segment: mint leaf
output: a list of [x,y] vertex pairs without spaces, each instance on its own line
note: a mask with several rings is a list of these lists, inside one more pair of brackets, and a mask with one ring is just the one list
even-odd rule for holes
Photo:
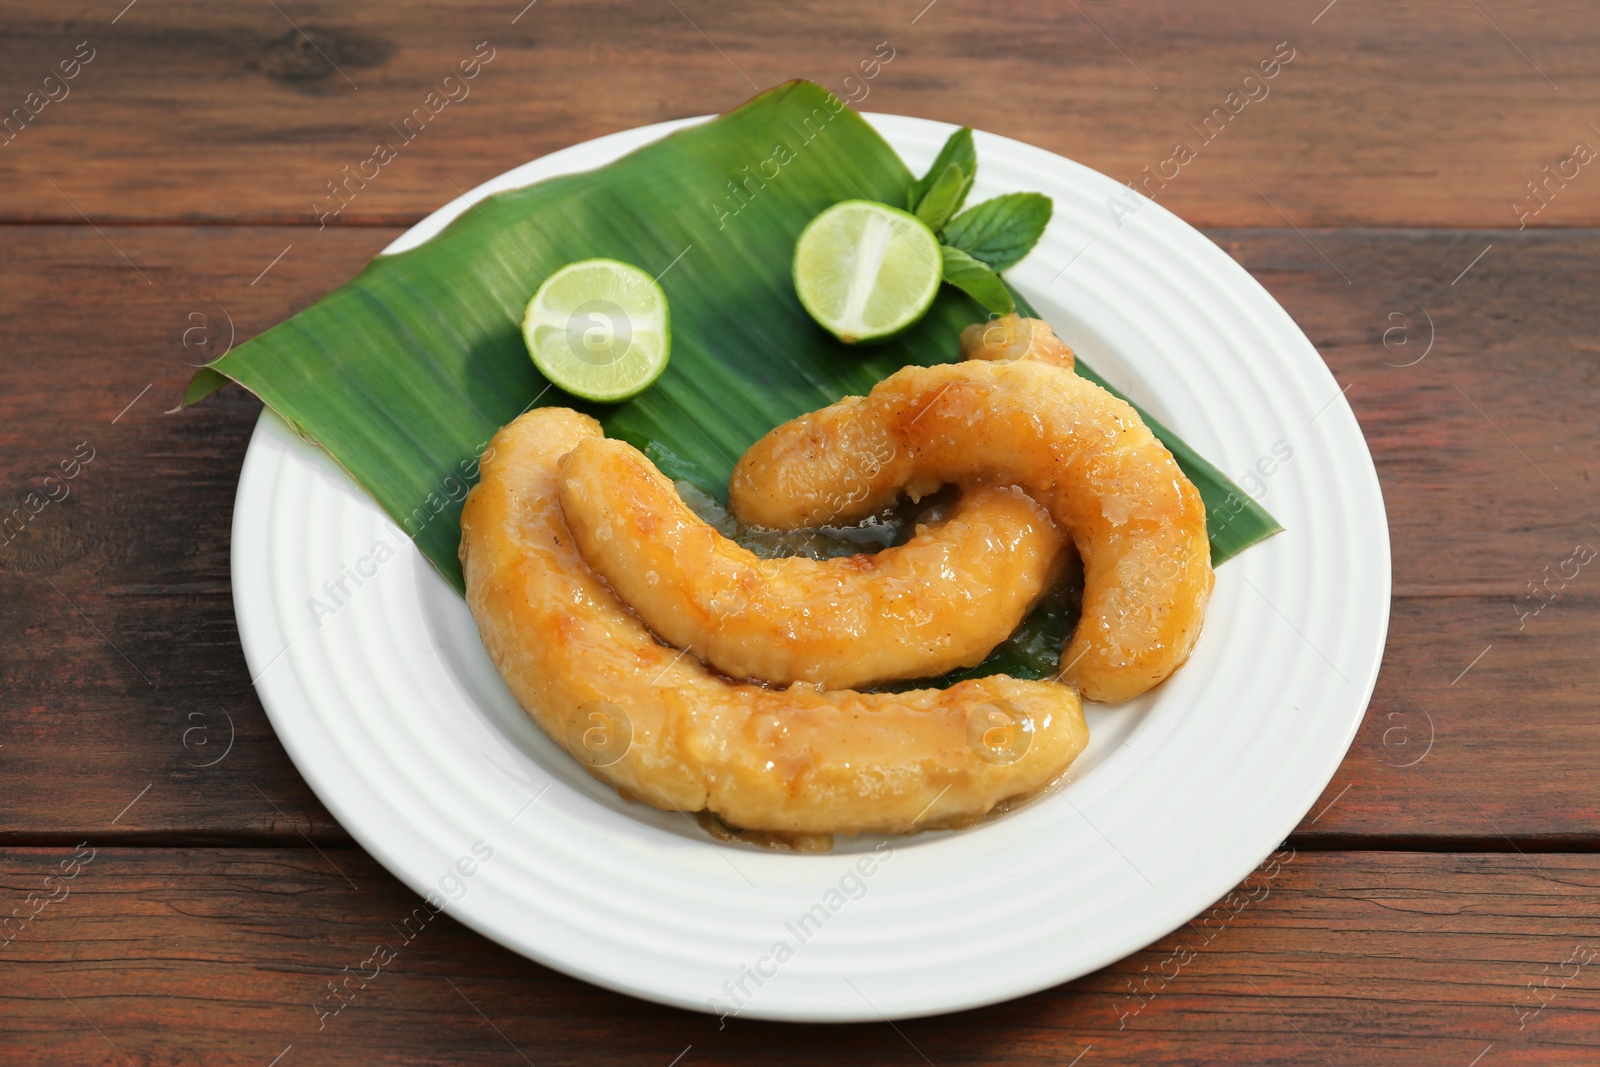
[[[1010,268],[1029,252],[1042,234],[1053,212],[1052,200],[1040,193],[1012,193],[987,200],[960,214],[946,225],[941,236],[942,242],[961,250],[999,272]],[[940,228],[929,222],[936,231]]]
[[943,280],[962,290],[990,311],[1007,315],[1015,310],[1015,302],[1000,276],[983,263],[957,248],[941,244]]
[[952,213],[959,209],[977,173],[977,159],[970,127],[962,127],[950,136],[926,174],[911,185],[907,197],[907,209],[916,213],[922,201],[947,169],[952,166],[960,166],[967,172],[966,186],[956,201]]
[[936,233],[942,229],[958,209],[972,183],[972,177],[969,171],[959,164],[951,164],[943,170],[915,209],[915,214]]

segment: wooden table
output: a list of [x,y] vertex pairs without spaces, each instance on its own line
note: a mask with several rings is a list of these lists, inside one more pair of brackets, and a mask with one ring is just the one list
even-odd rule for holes
[[[1600,9],[1574,0],[1067,2],[805,0],[776,6],[688,0],[391,3],[11,0],[0,20],[0,182],[0,515],[23,507],[28,520],[0,544],[0,877],[6,908],[43,909],[0,944],[0,1061],[19,1064],[672,1063],[1236,1063],[1480,1065],[1600,1062],[1599,788],[1600,568],[1542,585],[1580,545],[1598,547],[1600,174],[1573,160],[1600,146]],[[241,654],[229,589],[230,506],[259,403],[236,388],[191,411],[171,413],[191,368],[308,305],[438,203],[522,161],[613,129],[729,108],[762,87],[800,75],[837,89],[884,41],[893,52],[863,106],[972,124],[1056,150],[1122,180],[1143,181],[1285,41],[1293,60],[1156,194],[1259,277],[1301,325],[1346,389],[1378,464],[1393,535],[1394,595],[1387,655],[1369,713],[1341,770],[1276,860],[1203,918],[1098,974],[999,1007],[893,1025],[806,1027],[711,1019],[604,992],[526,961],[443,919],[322,1029],[312,1004],[417,902],[357,847],[304,785],[263,717]],[[483,42],[495,52],[483,74],[332,220],[327,189]]]

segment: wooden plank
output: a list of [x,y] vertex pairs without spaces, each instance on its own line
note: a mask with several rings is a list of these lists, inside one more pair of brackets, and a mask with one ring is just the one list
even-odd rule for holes
[[[72,880],[45,882],[73,857],[73,849],[13,849],[0,854],[4,906],[43,909],[0,949],[0,1063],[191,1063],[296,1066],[325,1063],[610,1063],[651,1067],[751,1062],[998,1063],[1403,1063],[1450,1066],[1592,1061],[1600,1051],[1600,936],[1595,925],[1600,859],[1585,855],[1507,855],[1284,852],[1194,922],[1100,973],[1014,1002],[946,1017],[867,1025],[807,1027],[714,1017],[658,1007],[566,978],[491,944],[443,915],[400,929],[421,902],[357,851],[124,849],[89,845]],[[370,977],[351,981],[343,1009],[332,1013],[327,983],[343,981],[347,967]],[[371,976],[376,945],[394,957]]]
[[[361,170],[381,141],[396,149],[393,161],[368,163],[339,222],[415,220],[454,194],[526,160],[598,135],[659,120],[721,111],[788,77],[811,77],[869,109],[963,122],[1059,151],[1126,182],[1168,175],[1149,191],[1202,226],[1385,225],[1511,227],[1540,204],[1525,187],[1570,158],[1577,143],[1599,148],[1600,76],[1591,60],[1600,12],[1579,0],[1536,4],[1307,2],[1092,4],[1011,3],[865,4],[826,0],[767,6],[705,0],[670,5],[643,0],[452,3],[447,14],[422,0],[355,6],[308,0],[279,4],[190,0],[129,5],[113,0],[67,14],[49,0],[12,2],[0,48],[0,115],[25,109],[0,138],[1,218],[65,220],[259,219],[308,223],[334,206],[327,186]],[[1534,226],[1600,223],[1600,184],[1575,162],[1547,188]],[[490,61],[469,84],[443,81],[482,46]],[[1268,81],[1244,81],[1277,54],[1293,58]],[[422,125],[403,126],[419,106]],[[77,76],[60,82],[62,62]]]
[[[260,403],[237,388],[192,411],[171,414],[195,363],[275,323],[360,267],[386,240],[382,230],[353,230],[308,241],[315,231],[260,229],[12,227],[0,267],[7,358],[0,365],[0,514],[24,507],[28,525],[0,546],[0,685],[0,775],[9,786],[0,835],[49,840],[90,826],[139,834],[179,829],[206,837],[245,834],[300,843],[299,832],[348,841],[294,771],[257,702],[239,645],[230,592],[229,533],[238,474]],[[66,483],[45,481],[79,455],[93,457]],[[302,244],[259,279],[268,262],[294,240]]]
[[[0,488],[14,507],[84,441],[97,452],[61,503],[51,503],[0,554],[0,685],[0,772],[8,786],[0,840],[59,843],[71,834],[199,835],[284,843],[348,841],[296,776],[258,706],[238,646],[229,591],[228,534],[238,470],[259,405],[235,388],[193,411],[168,416],[194,362],[225,344],[230,317],[239,341],[287,316],[350,275],[395,233],[384,229],[101,227],[11,226],[0,230],[8,254],[0,264],[0,333],[11,342],[0,366]],[[1514,611],[1529,582],[1558,567],[1579,540],[1600,547],[1592,475],[1597,459],[1592,295],[1600,265],[1593,233],[1306,232],[1353,283],[1349,284],[1295,231],[1220,231],[1214,236],[1278,296],[1323,352],[1363,423],[1382,478],[1391,526],[1396,594],[1386,661],[1372,709],[1343,767],[1301,833],[1408,841],[1450,839],[1496,847],[1600,848],[1593,767],[1600,740],[1593,710],[1600,589],[1590,567],[1524,625]],[[1426,312],[1435,324],[1435,343],[1422,362],[1400,367],[1425,349]],[[209,769],[225,740],[229,715],[238,734],[231,753]],[[1409,317],[1411,348],[1392,333],[1395,312]],[[1454,285],[1450,283],[1488,243],[1495,246]],[[1292,462],[1273,479],[1296,477]]]

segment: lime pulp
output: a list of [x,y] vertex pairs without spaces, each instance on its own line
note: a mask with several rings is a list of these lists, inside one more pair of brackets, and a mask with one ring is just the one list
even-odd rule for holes
[[639,394],[658,378],[668,363],[670,348],[669,314],[665,293],[651,276],[635,266],[602,257],[570,263],[546,278],[527,304],[522,326],[524,338],[535,367],[554,385],[578,398],[599,402],[617,402]]
[[937,238],[926,224],[911,213],[867,200],[848,200],[826,209],[807,225],[797,242],[793,267],[796,294],[811,317],[841,341],[852,344],[888,339],[910,327],[925,314],[939,290],[943,263]]

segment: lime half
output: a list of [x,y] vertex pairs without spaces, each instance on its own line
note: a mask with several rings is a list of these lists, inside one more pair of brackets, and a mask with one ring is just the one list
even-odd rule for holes
[[843,342],[851,344],[887,339],[911,326],[925,314],[939,290],[942,260],[938,240],[927,225],[910,213],[876,202],[850,199],[826,209],[808,224],[797,243],[793,267],[795,288],[801,303],[818,323]]
[[662,289],[651,276],[635,266],[608,259],[590,259],[569,264],[547,278],[527,304],[522,333],[535,366],[553,384],[576,397],[597,402],[617,402],[639,394],[657,379],[668,363],[670,344],[668,305]]

